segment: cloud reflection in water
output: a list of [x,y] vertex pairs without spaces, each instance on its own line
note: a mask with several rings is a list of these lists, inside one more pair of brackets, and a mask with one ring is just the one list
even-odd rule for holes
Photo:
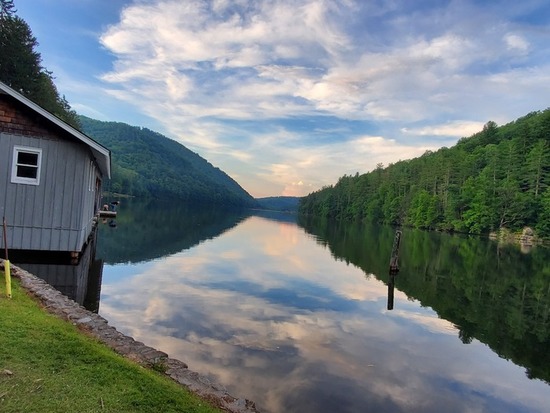
[[217,238],[166,258],[133,266],[134,275],[118,280],[117,275],[122,266],[105,266],[100,313],[123,332],[188,363],[191,368],[225,385],[231,393],[254,400],[260,408],[270,412],[352,412],[365,411],[388,412],[497,412],[542,411],[549,398],[547,384],[526,379],[523,369],[500,359],[485,346],[475,340],[469,345],[462,344],[452,324],[407,298],[402,292],[395,290],[396,311],[386,311],[387,286],[356,268],[333,258],[327,249],[316,243],[296,225],[252,217]]

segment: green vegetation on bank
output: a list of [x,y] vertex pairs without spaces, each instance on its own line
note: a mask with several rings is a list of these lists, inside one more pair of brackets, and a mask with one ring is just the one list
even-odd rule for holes
[[481,131],[468,138],[464,138],[451,148],[442,148],[435,152],[426,152],[423,156],[410,160],[400,161],[385,168],[380,164],[375,171],[360,175],[341,177],[334,186],[326,187],[303,198],[298,209],[300,213],[314,216],[352,220],[361,220],[390,224],[400,224],[420,228],[473,233],[486,233],[503,228],[518,230],[526,226],[534,227],[540,237],[550,238],[550,108],[541,112],[533,112],[506,125],[498,127],[494,122],[488,122]]
[[254,199],[235,181],[225,173],[179,143],[149,129],[132,126],[118,122],[104,122],[80,116],[82,131],[112,151],[112,179],[106,188],[111,192],[143,197],[152,197],[160,199],[173,199],[214,204],[221,206],[243,206],[247,207],[255,205]]
[[4,413],[19,412],[39,412],[43,413],[64,412],[184,412],[211,413],[219,411],[161,374],[142,367],[124,358],[102,344],[84,334],[71,324],[45,312],[20,286],[18,280],[13,279],[13,299],[5,298],[4,273],[0,272],[0,411]]

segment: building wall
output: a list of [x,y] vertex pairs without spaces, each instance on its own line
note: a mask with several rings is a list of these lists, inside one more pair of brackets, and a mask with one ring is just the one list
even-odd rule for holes
[[[51,126],[39,116],[16,101],[10,102],[9,97],[0,94],[0,214],[6,218],[8,229],[8,248],[13,249],[48,250],[55,251],[80,251],[91,231],[94,212],[94,199],[96,195],[95,181],[100,174],[87,145],[71,137],[65,132]],[[42,149],[40,177],[40,185],[17,184],[11,182],[11,175],[14,145]]]

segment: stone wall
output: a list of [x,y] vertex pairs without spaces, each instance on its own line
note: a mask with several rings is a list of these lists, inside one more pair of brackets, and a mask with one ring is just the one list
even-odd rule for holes
[[[119,332],[102,317],[87,310],[61,293],[41,279],[14,265],[10,265],[12,275],[20,280],[21,284],[27,291],[41,302],[46,310],[73,324],[83,331],[91,335],[125,357],[145,367],[151,368],[162,372],[178,383],[226,411],[236,413],[258,413],[254,403],[246,399],[237,398],[230,395],[224,387],[211,381],[197,373],[189,370],[187,364],[179,360],[169,358],[167,354],[150,347]],[[4,262],[0,258],[0,264],[3,269]]]

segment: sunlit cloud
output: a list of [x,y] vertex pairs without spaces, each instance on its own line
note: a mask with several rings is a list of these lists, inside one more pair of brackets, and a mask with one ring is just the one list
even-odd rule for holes
[[[359,1],[277,0],[262,2],[161,0],[131,3],[122,9],[119,21],[105,29],[99,42],[115,57],[112,69],[101,76],[104,87],[112,96],[136,107],[141,113],[161,123],[163,131],[220,167],[256,196],[279,195],[303,195],[332,183],[349,171],[365,173],[379,163],[387,164],[422,154],[425,150],[453,144],[459,137],[472,135],[487,121],[507,122],[530,111],[545,109],[550,91],[550,63],[539,50],[547,45],[550,34],[513,21],[533,9],[538,3],[506,7],[457,2],[428,7],[400,1],[376,5]],[[322,131],[330,121],[359,122],[362,128],[335,135]],[[365,142],[364,135],[375,135],[381,139]],[[303,126],[313,117],[317,120],[309,129]]]
[[402,131],[405,134],[424,136],[434,136],[453,137],[457,138],[464,137],[468,137],[482,130],[484,124],[480,122],[461,121],[457,120],[458,121],[449,122],[444,124],[427,126],[418,128],[403,128]]
[[449,334],[455,336],[457,335],[457,327],[445,319],[439,318],[436,314],[432,313],[409,311],[397,310],[393,311],[391,315],[405,318],[413,322],[417,323],[428,330],[436,333],[445,334]]

